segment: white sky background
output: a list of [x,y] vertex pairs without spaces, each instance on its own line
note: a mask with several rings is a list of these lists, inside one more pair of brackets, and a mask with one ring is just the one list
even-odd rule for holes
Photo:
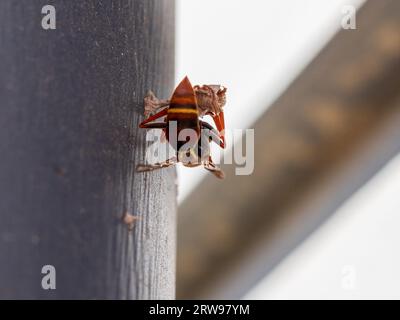
[[400,240],[400,199],[399,195],[400,185],[400,156],[396,157],[380,172],[351,198],[320,228],[315,232],[289,256],[268,276],[246,295],[244,299],[400,299],[400,252],[399,248]]
[[[193,84],[219,83],[228,87],[227,105],[224,109],[227,129],[248,128],[283,91],[339,29],[344,5],[361,5],[364,0],[282,0],[278,1],[254,0],[177,0],[177,83],[187,74]],[[400,220],[399,216],[400,200],[398,193],[400,189],[400,155],[343,205],[334,216],[312,235],[271,273],[244,297],[249,299],[334,298],[400,298],[400,261],[398,244],[400,244]],[[207,173],[203,168],[185,168],[178,166],[180,203]]]
[[[329,40],[341,26],[343,5],[360,5],[364,0],[277,0],[177,0],[176,59],[176,84],[187,74],[193,84],[222,84],[228,88],[225,112],[226,129],[247,129],[283,91]],[[185,168],[178,165],[179,185],[178,201],[181,202],[208,172],[202,168]],[[218,160],[219,148],[213,147],[213,159]],[[228,147],[233,143],[228,140]]]

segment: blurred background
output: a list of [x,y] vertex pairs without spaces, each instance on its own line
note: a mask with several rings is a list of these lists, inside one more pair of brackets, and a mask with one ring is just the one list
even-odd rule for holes
[[[315,0],[249,1],[228,0],[210,1],[178,0],[177,5],[176,46],[176,83],[187,74],[193,84],[222,84],[228,88],[225,121],[228,130],[255,128],[255,170],[251,176],[235,176],[234,165],[222,165],[227,174],[226,180],[218,181],[203,169],[178,167],[179,184],[178,261],[177,298],[309,299],[400,298],[400,291],[399,216],[400,201],[397,194],[400,189],[400,99],[400,3],[395,1],[336,0],[327,2]],[[352,8],[356,9],[356,28],[344,29],[343,23]],[[238,142],[230,139],[228,149]],[[216,147],[212,152],[221,156]]]

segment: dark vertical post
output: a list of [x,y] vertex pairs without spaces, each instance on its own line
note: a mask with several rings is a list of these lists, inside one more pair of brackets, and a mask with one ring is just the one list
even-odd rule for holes
[[[40,1],[24,0],[1,0],[0,8],[0,298],[61,298],[92,299],[101,298],[120,299],[175,298],[175,252],[176,174],[173,168],[147,174],[136,174],[133,167],[145,157],[145,133],[137,127],[143,112],[142,98],[147,90],[152,89],[161,97],[167,97],[173,88],[174,70],[174,0],[77,1],[57,0]],[[56,8],[56,29],[42,29],[42,7],[49,4]],[[41,272],[44,265],[53,265],[56,271],[56,289],[43,289],[41,283],[44,276]],[[131,225],[123,218],[126,213],[137,217]]]

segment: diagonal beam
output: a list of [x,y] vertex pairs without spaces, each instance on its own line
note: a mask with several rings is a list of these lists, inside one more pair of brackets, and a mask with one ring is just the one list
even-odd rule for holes
[[178,228],[178,298],[239,298],[323,222],[350,196],[376,173],[389,160],[400,150],[400,13],[400,1],[368,1],[357,15],[357,30],[342,30],[334,38],[288,89],[255,124],[255,172],[250,176],[234,176],[234,166],[224,166],[228,178],[222,183],[211,177],[207,178],[196,191],[196,196],[188,199],[180,208]]

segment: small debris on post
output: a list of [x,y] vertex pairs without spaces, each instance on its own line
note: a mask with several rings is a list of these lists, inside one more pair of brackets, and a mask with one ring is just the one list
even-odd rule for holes
[[128,212],[127,212],[124,214],[123,221],[128,227],[129,232],[130,231],[133,230],[134,224],[135,226],[135,221],[140,219],[139,216],[137,216],[133,215]]

